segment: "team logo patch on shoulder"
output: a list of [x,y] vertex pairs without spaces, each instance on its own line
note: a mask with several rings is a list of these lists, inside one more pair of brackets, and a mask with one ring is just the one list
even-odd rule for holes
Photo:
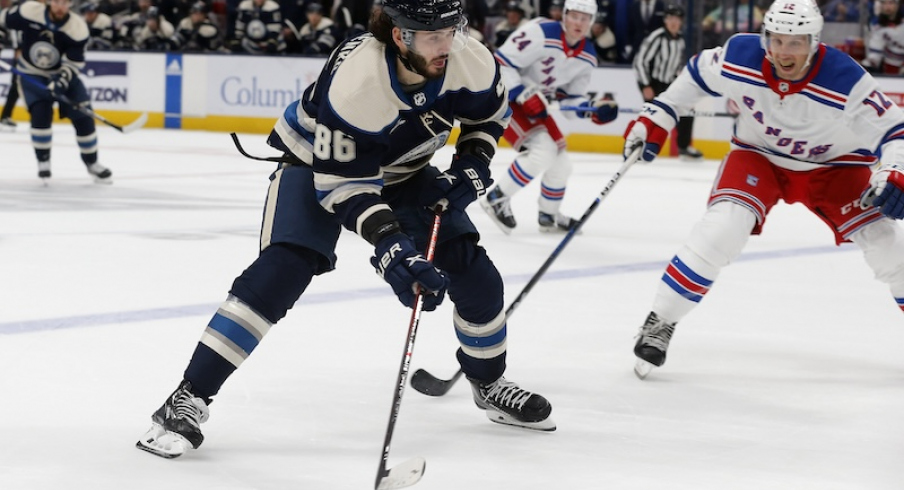
[[426,95],[422,92],[417,92],[413,97],[413,101],[416,106],[421,106],[425,104],[426,100]]
[[756,187],[758,184],[759,178],[753,175],[748,174],[746,179],[746,183],[752,187]]

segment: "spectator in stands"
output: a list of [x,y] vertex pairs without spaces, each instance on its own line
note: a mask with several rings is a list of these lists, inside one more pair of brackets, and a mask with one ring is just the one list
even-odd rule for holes
[[115,27],[119,27],[117,21],[121,20],[131,14],[132,2],[129,0],[100,0],[98,3],[98,11],[107,15],[113,19]]
[[831,0],[824,5],[821,9],[823,13],[825,21],[830,22],[859,22],[859,0]]
[[135,44],[138,50],[147,51],[170,51],[177,50],[179,46],[175,36],[175,28],[166,18],[161,15],[157,7],[150,7],[147,12],[147,16],[144,26],[136,31]]
[[562,22],[563,8],[564,0],[552,0],[552,1],[547,12],[547,17],[550,19]]
[[178,25],[181,21],[190,15],[190,10],[196,0],[158,0],[158,8],[161,15],[174,26]]
[[664,12],[665,6],[663,0],[633,0],[629,8],[628,23],[628,31],[631,37],[629,48],[623,57],[631,63],[644,38],[655,30],[663,26]]
[[701,23],[701,28],[703,32],[704,47],[708,48],[722,44],[727,38],[736,33],[743,32],[759,32],[761,28],[764,12],[762,8],[754,4],[752,8],[753,15],[752,24],[750,16],[751,9],[749,0],[737,0],[737,9],[734,2],[724,6],[719,6],[712,10],[706,15]]
[[593,41],[597,57],[599,63],[617,63],[618,59],[618,50],[614,33],[609,27],[607,21],[607,17],[605,12],[598,12],[590,31],[590,36]]
[[99,7],[97,3],[89,1],[82,4],[80,8],[80,12],[84,18],[89,29],[90,38],[86,47],[87,50],[110,50],[114,48],[117,40],[112,18],[108,15],[99,11]]
[[150,8],[155,7],[154,0],[137,0],[137,11],[121,18],[119,25],[117,40],[117,48],[126,49],[140,49],[137,43],[139,32],[145,27],[148,16],[148,12]]
[[481,42],[489,47],[487,40],[492,32],[488,32],[487,18],[489,15],[489,10],[484,0],[465,0],[463,14],[467,18],[468,22],[469,35],[474,33],[475,31],[479,32],[479,36],[474,36]]
[[335,0],[329,17],[334,23],[336,31],[337,39],[341,40],[355,37],[366,32],[370,16],[371,9],[370,2],[359,0]]
[[231,48],[235,51],[241,51],[251,54],[272,54],[283,53],[287,47],[282,35],[283,25],[279,4],[274,0],[244,0],[238,5],[234,36],[231,42]]
[[892,27],[901,23],[902,19],[902,14],[899,0],[878,0],[874,5],[874,11],[875,15],[871,20],[870,24],[872,29],[884,27]]
[[220,29],[208,18],[208,14],[206,6],[203,1],[197,1],[190,9],[189,15],[185,18],[181,20],[177,28],[176,37],[179,44],[183,52],[214,52],[219,50],[221,46],[220,35]]
[[302,54],[309,56],[328,56],[336,46],[338,42],[338,38],[335,23],[324,15],[324,7],[318,3],[310,3],[306,10],[306,14],[308,22],[303,26],[299,32],[299,39]]
[[516,0],[512,0],[506,5],[505,14],[505,19],[498,23],[495,27],[495,37],[494,46],[497,48],[501,46],[512,32],[528,22],[526,18],[526,14],[524,8],[521,3]]

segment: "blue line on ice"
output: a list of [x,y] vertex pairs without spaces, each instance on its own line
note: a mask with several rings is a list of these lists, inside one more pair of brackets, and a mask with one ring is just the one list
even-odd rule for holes
[[[182,306],[106,313],[0,323],[0,334],[14,334],[53,330],[147,321],[194,316],[209,316],[215,312],[219,304],[197,304]],[[560,280],[622,274],[660,269],[664,268],[667,262],[663,261],[656,261],[556,271],[547,271],[542,280]],[[851,246],[822,246],[746,253],[740,256],[737,262],[768,260],[858,250]],[[388,295],[388,288],[376,288],[305,294],[298,304],[312,304],[350,301]],[[507,285],[526,283],[535,273],[506,276],[505,280]]]

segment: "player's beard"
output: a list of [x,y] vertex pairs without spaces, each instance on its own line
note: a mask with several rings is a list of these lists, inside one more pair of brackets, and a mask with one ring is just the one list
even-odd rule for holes
[[408,61],[413,71],[428,79],[439,79],[443,77],[445,73],[447,64],[437,71],[431,71],[431,63],[424,57],[412,51],[408,51]]

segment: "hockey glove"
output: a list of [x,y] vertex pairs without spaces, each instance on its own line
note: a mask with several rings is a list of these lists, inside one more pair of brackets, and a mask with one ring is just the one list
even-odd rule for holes
[[74,75],[72,71],[64,67],[60,72],[51,75],[50,79],[51,81],[48,88],[55,97],[58,97],[65,94],[69,87],[71,81]]
[[548,117],[547,108],[548,104],[545,96],[538,87],[527,88],[519,94],[515,101],[522,106],[522,108],[528,117],[542,119]]
[[478,157],[470,154],[456,154],[450,167],[447,171],[435,177],[431,185],[423,190],[420,199],[425,206],[432,208],[445,199],[447,203],[444,207],[451,210],[464,211],[467,206],[478,198],[486,193],[488,187],[493,183],[488,165]]
[[869,186],[860,197],[861,207],[865,209],[871,206],[877,207],[883,215],[895,219],[904,219],[904,169],[896,165],[882,165],[871,177]]
[[639,145],[643,147],[641,159],[646,162],[650,162],[654,160],[659,153],[668,135],[668,131],[654,123],[652,120],[644,116],[640,116],[629,124],[624,135],[625,141],[623,153],[626,159]]
[[591,118],[592,122],[599,125],[607,124],[617,118],[619,109],[617,103],[613,100],[596,100],[598,101],[584,102],[576,107],[585,111],[577,113],[584,118]]
[[377,273],[390,285],[402,304],[407,307],[413,308],[415,303],[415,287],[419,284],[423,291],[423,310],[432,311],[443,301],[446,290],[449,285],[449,279],[442,272],[427,261],[422,254],[418,253],[411,239],[402,233],[396,233],[385,237],[376,244],[375,251],[375,256],[370,259]]

